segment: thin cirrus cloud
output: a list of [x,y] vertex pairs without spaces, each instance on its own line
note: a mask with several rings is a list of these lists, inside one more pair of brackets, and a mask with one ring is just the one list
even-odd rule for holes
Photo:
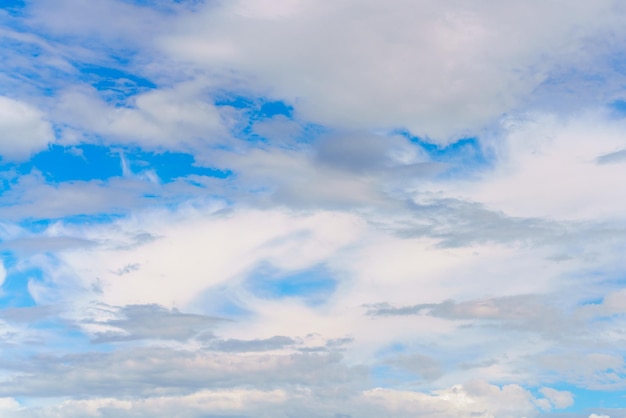
[[499,2],[246,0],[229,1],[44,0],[7,2],[0,11],[0,254],[1,415],[9,417],[97,416],[264,417],[415,417],[613,416],[623,412],[621,394],[625,386],[623,285],[625,237],[623,186],[626,139],[623,106],[624,7],[616,1]]

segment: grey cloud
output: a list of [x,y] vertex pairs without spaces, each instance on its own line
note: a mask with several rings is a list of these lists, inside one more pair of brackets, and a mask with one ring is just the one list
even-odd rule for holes
[[[222,195],[222,180],[210,177],[192,176],[187,179],[183,178],[163,185],[156,184],[145,179],[135,178],[112,177],[106,181],[95,180],[87,181],[67,181],[57,185],[49,184],[38,172],[14,177],[8,190],[4,191],[0,209],[0,217],[5,220],[18,221],[24,219],[55,219],[70,216],[104,214],[110,216],[125,213],[132,209],[153,208],[156,197],[163,204],[179,204],[183,199],[191,198],[206,197],[207,189],[211,189],[215,196]],[[62,245],[74,244],[66,242]],[[22,247],[26,243],[19,243]]]
[[250,352],[269,351],[288,347],[297,343],[294,339],[283,336],[275,336],[267,339],[243,340],[234,339],[220,340],[214,340],[209,346],[210,349],[219,351],[234,352]]
[[122,268],[117,269],[114,273],[117,275],[121,276],[137,270],[140,268],[140,264],[136,263],[132,263],[134,264],[129,264],[125,266]]
[[268,354],[251,354],[246,356],[202,350],[189,351],[166,348],[142,348],[138,349],[122,349],[112,352],[93,352],[60,356],[44,355],[16,360],[0,359],[0,368],[14,373],[0,383],[0,396],[18,397],[23,396],[45,397],[68,396],[76,398],[87,396],[129,396],[174,395],[202,389],[245,387],[269,389],[299,385],[310,388],[321,395],[348,394],[363,387],[367,380],[368,370],[362,366],[346,366],[338,353],[301,353],[274,355]]
[[387,303],[375,304],[367,305],[367,314],[374,317],[383,316],[397,316],[428,314],[432,308],[437,306],[437,304],[421,304],[409,306],[395,307]]
[[272,118],[258,121],[253,124],[253,131],[258,135],[268,139],[275,145],[282,146],[296,146],[296,139],[303,134],[303,126],[299,123],[283,115],[277,115]]
[[392,366],[407,370],[418,375],[425,380],[432,381],[442,376],[443,374],[441,366],[437,360],[427,356],[419,354],[411,354],[409,355],[398,355],[386,361],[385,363]]
[[[528,245],[536,247],[554,248],[554,261],[565,260],[574,256],[578,258],[590,256],[596,251],[598,242],[606,243],[616,240],[623,240],[626,236],[626,229],[621,222],[566,221],[556,221],[551,219],[518,217],[510,216],[502,212],[490,210],[480,203],[464,201],[459,199],[433,199],[418,203],[405,202],[405,212],[396,212],[396,216],[390,221],[382,217],[374,218],[371,222],[405,238],[422,237],[431,237],[439,240],[439,245],[443,247],[462,247],[476,244],[495,243],[509,245]],[[564,248],[571,253],[564,253]]]
[[424,151],[416,145],[409,143],[406,139],[399,136],[377,136],[369,134],[361,134],[353,133],[349,134],[327,136],[319,139],[315,144],[315,157],[317,161],[335,168],[366,174],[371,174],[378,170],[404,165],[393,159],[394,150],[398,155],[403,151],[407,153],[413,153],[413,159],[418,158],[423,162],[427,162]]
[[301,347],[298,349],[302,352],[341,352],[346,350],[348,345],[352,343],[354,339],[350,337],[342,337],[344,338],[328,339],[324,345],[313,346],[311,347]]
[[464,302],[456,302],[452,300],[431,304],[419,304],[410,306],[396,307],[384,303],[370,306],[366,314],[374,316],[428,315],[448,319],[460,320],[465,319],[485,319],[506,320],[525,319],[543,314],[548,307],[540,296],[530,295],[518,295],[484,299],[472,300]]
[[516,295],[502,297],[468,300],[470,301],[457,302],[453,300],[447,300],[440,303],[422,304],[396,307],[386,303],[367,305],[367,315],[378,317],[424,315],[451,320],[463,320],[480,321],[479,325],[486,326],[501,327],[507,330],[530,332],[535,332],[552,339],[586,333],[583,322],[575,315],[567,315],[555,306],[554,301],[550,301],[548,296],[532,295]]
[[406,227],[397,229],[401,234],[407,236],[418,236],[422,235],[440,238],[442,246],[452,247],[463,246],[475,243],[496,242],[509,243],[513,242],[544,241],[551,237],[566,232],[566,228],[561,224],[538,218],[530,218],[510,217],[501,212],[492,211],[487,209],[481,204],[454,199],[435,199],[428,203],[420,204],[408,204],[415,218],[407,221]]
[[461,363],[458,365],[460,369],[466,370],[478,368],[484,368],[489,367],[498,363],[498,361],[494,359],[488,359],[490,360],[486,360],[478,362],[473,363],[471,362],[465,362]]
[[341,348],[346,346],[354,341],[354,339],[350,337],[345,337],[341,338],[331,339],[327,341],[326,346],[330,348]]
[[129,305],[119,309],[116,313],[122,318],[103,321],[90,321],[93,323],[118,328],[121,332],[110,331],[99,333],[93,341],[98,343],[147,339],[169,339],[183,341],[195,336],[213,326],[219,321],[225,320],[220,318],[201,315],[180,313],[177,309],[169,310],[161,306],[152,304],[153,305]]
[[325,136],[317,139],[310,145],[303,145],[297,150],[267,147],[253,148],[248,145],[244,153],[214,152],[198,160],[203,164],[228,167],[238,174],[230,180],[232,188],[226,192],[233,198],[263,207],[283,204],[296,208],[352,209],[361,207],[405,210],[405,194],[394,195],[393,190],[405,190],[408,182],[431,177],[446,169],[449,165],[432,162],[419,146],[399,136],[374,135],[369,133],[353,132]]
[[0,310],[0,318],[7,321],[19,323],[26,323],[33,322],[50,317],[58,313],[58,309],[51,306],[32,306],[28,307],[11,307]]

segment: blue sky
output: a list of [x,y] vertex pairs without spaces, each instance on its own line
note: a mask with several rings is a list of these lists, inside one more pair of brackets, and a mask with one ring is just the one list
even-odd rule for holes
[[382,417],[525,417],[612,418],[625,416],[626,214],[625,7],[618,1],[443,2],[431,0],[235,0],[224,2],[197,0],[28,0],[3,2],[0,11],[0,413],[3,417]]

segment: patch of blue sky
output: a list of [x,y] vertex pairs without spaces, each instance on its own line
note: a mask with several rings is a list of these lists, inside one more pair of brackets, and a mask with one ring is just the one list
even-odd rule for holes
[[370,367],[370,379],[374,387],[391,388],[402,388],[418,382],[417,381],[421,379],[416,374],[404,369],[385,364]]
[[154,170],[161,181],[167,183],[179,178],[191,175],[212,177],[222,179],[228,178],[232,175],[232,171],[200,166],[196,165],[194,157],[190,154],[170,152],[160,153],[156,153],[137,151],[130,154],[126,153],[124,154],[130,164],[131,170],[142,171],[148,169]]
[[[254,127],[255,123],[281,116],[289,120],[294,120],[294,114],[295,110],[293,106],[285,101],[267,98],[268,97],[251,97],[234,94],[223,93],[217,96],[213,103],[217,106],[231,106],[244,114],[244,122],[234,129],[233,134],[239,138],[254,143],[268,143],[269,140],[255,132]],[[300,143],[308,143],[326,131],[322,126],[316,124],[300,122],[301,126],[301,134],[295,140]]]
[[432,161],[447,164],[450,168],[441,174],[444,178],[470,174],[488,169],[493,166],[495,160],[495,156],[481,144],[479,138],[462,138],[445,146],[438,145],[421,138],[414,136],[409,132],[405,130],[395,130],[393,133],[402,135],[425,151]]
[[[62,218],[63,223],[69,225],[76,225],[85,226],[92,225],[109,224],[121,219],[125,216],[125,213],[121,212],[117,213],[105,213],[83,214],[69,215]],[[48,227],[60,221],[56,218],[50,219],[46,218],[42,219],[39,218],[35,219],[29,218],[18,221],[18,225],[26,231],[32,234],[36,234],[44,232]]]
[[266,102],[262,102],[257,114],[257,118],[270,118],[277,115],[282,115],[290,118],[294,117],[293,116],[294,107],[286,103],[281,101],[270,101]]
[[307,304],[311,306],[315,306],[323,304],[334,292],[337,286],[337,280],[333,278],[331,274],[324,265],[319,265],[312,268],[295,272],[284,272],[277,269],[270,265],[266,264],[250,273],[245,284],[247,288],[260,297],[272,299],[295,298],[300,298]]
[[5,11],[13,15],[16,15],[20,13],[25,6],[25,1],[23,0],[2,0],[2,5],[1,3],[0,10],[1,10]]
[[217,286],[211,287],[205,290],[198,295],[190,305],[190,310],[196,310],[205,314],[226,319],[244,320],[248,318],[252,318],[254,313],[242,305],[238,294],[239,288],[223,284]]
[[35,170],[41,173],[48,183],[60,183],[70,181],[85,181],[98,180],[105,181],[114,177],[120,177],[125,174],[121,164],[123,158],[131,172],[136,173],[151,170],[156,174],[162,183],[168,183],[182,177],[193,175],[219,178],[224,179],[231,175],[230,171],[199,166],[195,164],[194,158],[191,154],[171,152],[158,153],[142,151],[138,149],[123,149],[91,144],[84,144],[75,146],[67,147],[52,144],[48,149],[33,156],[29,161],[21,163],[5,163],[0,165],[0,172],[12,170],[19,175],[27,174]]
[[25,1],[23,0],[3,0],[2,4],[0,8],[3,9],[7,9],[24,7],[25,5]]
[[282,115],[291,118],[293,115],[294,107],[283,101],[259,97],[252,97],[235,94],[223,93],[217,95],[213,103],[217,106],[229,106],[238,109],[247,111],[251,119],[255,120],[257,119],[270,118],[277,115]]
[[118,106],[122,106],[127,98],[146,91],[154,89],[158,86],[146,78],[128,72],[118,68],[101,66],[90,64],[84,64],[78,63],[74,65],[80,72],[80,80],[92,86],[99,91],[105,101],[110,103],[114,103]]
[[612,110],[614,115],[620,117],[626,117],[626,100],[622,99],[619,99],[612,102],[608,105],[609,109]]
[[[573,394],[574,402],[571,406],[563,409],[559,409],[559,412],[568,413],[577,413],[602,408],[618,408],[623,407],[626,403],[626,396],[622,390],[594,390],[582,388],[569,384],[564,383],[555,385],[550,384],[546,386],[562,391],[567,391]],[[529,390],[535,397],[543,397],[539,388],[530,388]]]
[[391,355],[395,355],[406,352],[408,348],[405,344],[397,342],[398,343],[393,343],[384,347],[376,352],[376,356],[380,358],[384,358]]
[[1,288],[0,297],[0,309],[11,307],[23,307],[34,306],[35,302],[28,289],[28,281],[32,279],[41,280],[42,274],[40,270],[35,268],[23,270],[15,268],[18,260],[15,255],[8,251],[1,251],[0,256],[7,271],[7,275]]
[[218,304],[214,304],[210,310],[210,314],[221,318],[240,318],[247,317],[249,318],[253,316],[254,313],[238,304],[234,301],[230,300],[224,300]]
[[263,138],[253,132],[253,124],[257,121],[271,118],[278,115],[281,115],[291,119],[293,118],[293,107],[285,102],[259,97],[250,97],[234,94],[223,93],[217,95],[214,101],[215,106],[228,106],[236,109],[244,113],[246,121],[236,128],[235,134],[242,139],[246,139],[252,142],[260,141],[265,142]]
[[192,7],[201,5],[206,0],[122,0],[125,2],[134,5],[142,7],[151,8],[157,10],[161,12],[170,13],[174,13],[178,7]]
[[597,305],[601,304],[604,300],[604,298],[600,297],[598,298],[594,298],[586,299],[580,302],[579,301],[579,306],[592,305]]
[[119,153],[113,152],[108,148],[95,145],[82,145],[74,147],[67,147],[52,145],[48,149],[33,156],[29,162],[23,164],[20,171],[28,172],[34,169],[39,170],[48,182],[57,183],[74,180],[87,181],[96,179],[103,180],[122,175],[122,171]]

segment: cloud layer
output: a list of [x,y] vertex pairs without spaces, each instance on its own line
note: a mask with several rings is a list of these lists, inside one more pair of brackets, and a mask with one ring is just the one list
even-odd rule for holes
[[0,411],[6,417],[313,417],[598,417],[622,415],[620,394],[626,386],[624,348],[626,204],[622,194],[626,155],[623,6],[615,1],[530,1],[520,4],[498,2],[249,0],[228,1],[42,0],[10,3],[0,11],[0,254],[0,346]]

